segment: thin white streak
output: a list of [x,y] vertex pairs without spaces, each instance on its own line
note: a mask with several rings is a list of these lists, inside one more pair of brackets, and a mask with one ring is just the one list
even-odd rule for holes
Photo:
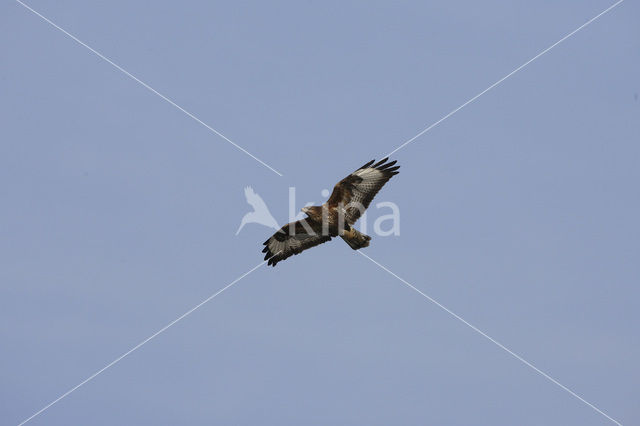
[[111,367],[165,331],[226,290],[257,269],[268,262],[264,261],[259,264],[230,283],[195,306],[150,336],[145,339],[129,350],[75,386],[67,391],[35,413],[21,422],[18,426],[23,425],[42,413],[58,402],[66,397],[82,386],[92,380],[103,372]]
[[615,3],[556,42],[539,53],[535,56],[524,63],[511,72],[500,79],[481,92],[476,95],[438,120],[405,142],[389,153],[384,156],[388,157],[395,153],[424,134],[468,105],[522,69],[551,50],[555,47],[575,34],[599,18],[613,9],[625,0],[620,0]]
[[394,273],[390,270],[361,251],[357,252],[366,258],[422,296],[452,316],[502,349],[547,379],[587,405],[605,417],[616,424],[621,425],[620,423],[574,392],[520,356],[509,349],[505,346],[458,315],[399,276]]
[[177,104],[169,98],[156,90],[105,56],[82,41],[41,14],[20,0],[15,1],[36,15],[96,55],[141,85],[167,102],[191,118],[217,135],[264,166],[280,176],[284,176],[280,172],[258,158],[200,119],[193,114]]

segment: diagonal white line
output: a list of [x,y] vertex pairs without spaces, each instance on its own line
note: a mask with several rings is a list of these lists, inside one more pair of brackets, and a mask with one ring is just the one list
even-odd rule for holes
[[24,7],[57,29],[114,67],[130,78],[161,98],[191,118],[217,135],[229,143],[261,164],[280,176],[284,176],[280,172],[255,156],[245,149],[237,144],[227,137],[200,119],[193,114],[177,104],[169,98],[156,90],[108,58],[47,18],[20,0],[15,1]]
[[482,91],[432,124],[427,127],[416,135],[403,143],[391,152],[385,155],[385,157],[389,157],[438,125],[495,87],[527,66],[531,63],[545,54],[561,43],[574,35],[599,18],[613,9],[625,0],[618,0],[618,1],[565,36],[530,59]]
[[21,422],[18,426],[23,425],[42,413],[58,402],[114,365],[168,329],[229,288],[268,262],[264,261],[259,264],[237,278],[233,281],[210,296],[153,334],[142,341],[120,356],[72,388],[67,391],[35,413]]
[[428,300],[433,303],[446,312],[508,353],[524,364],[564,390],[590,407],[611,421],[621,426],[619,422],[614,419],[570,389],[565,386],[549,375],[541,370],[519,355],[515,353],[505,346],[455,313],[402,278],[390,270],[361,251],[357,252],[366,258],[391,275]]

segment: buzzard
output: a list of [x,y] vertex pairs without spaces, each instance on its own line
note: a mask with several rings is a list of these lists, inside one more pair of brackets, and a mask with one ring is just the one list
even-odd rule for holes
[[335,185],[332,193],[326,203],[321,206],[313,206],[301,208],[307,217],[301,220],[289,223],[280,229],[264,243],[263,253],[269,265],[275,266],[279,262],[291,256],[296,255],[307,249],[329,241],[334,237],[339,236],[354,250],[369,246],[370,236],[363,234],[352,227],[368,207],[375,196],[389,179],[398,173],[399,166],[394,166],[397,161],[387,162],[388,158],[384,159],[374,164],[375,160],[368,162]]

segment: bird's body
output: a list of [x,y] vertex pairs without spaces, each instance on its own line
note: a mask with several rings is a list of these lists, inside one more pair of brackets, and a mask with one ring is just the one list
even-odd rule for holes
[[368,207],[374,197],[377,193],[391,177],[398,173],[399,166],[392,167],[397,161],[387,163],[386,158],[375,164],[373,159],[339,182],[335,187],[329,199],[321,206],[306,207],[301,210],[308,216],[301,220],[287,224],[281,228],[265,242],[263,252],[269,265],[275,266],[278,262],[307,249],[328,241],[339,235],[352,249],[356,250],[368,246],[371,238],[352,227]]

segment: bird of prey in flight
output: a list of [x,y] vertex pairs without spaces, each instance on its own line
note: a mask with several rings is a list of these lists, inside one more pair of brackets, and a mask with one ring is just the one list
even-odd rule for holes
[[360,232],[352,227],[368,207],[375,196],[389,179],[398,173],[399,166],[394,166],[397,161],[387,162],[388,158],[384,159],[374,164],[375,160],[368,162],[335,185],[332,193],[327,201],[321,206],[303,207],[302,211],[308,216],[303,219],[289,223],[281,228],[264,243],[263,253],[269,265],[275,266],[279,262],[291,256],[328,241],[335,237],[339,236],[354,250],[369,246],[371,237]]

